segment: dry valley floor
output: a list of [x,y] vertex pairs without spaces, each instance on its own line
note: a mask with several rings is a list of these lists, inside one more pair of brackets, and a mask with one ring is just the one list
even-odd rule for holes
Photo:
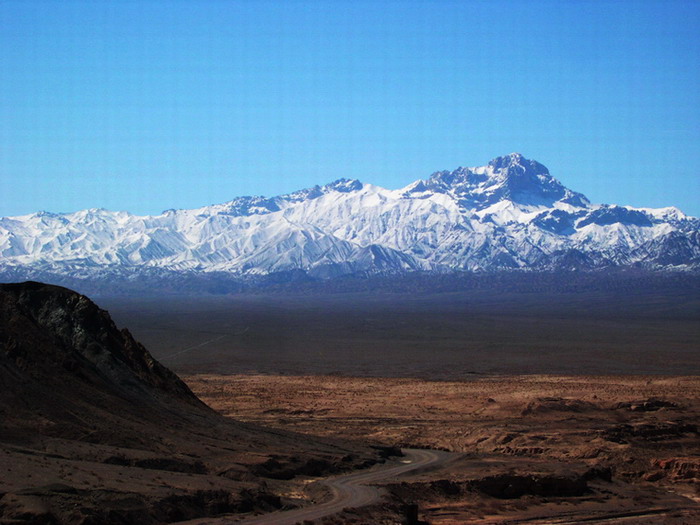
[[700,442],[700,378],[659,376],[493,376],[467,381],[436,381],[390,378],[361,378],[337,376],[229,375],[202,374],[183,377],[193,391],[209,405],[235,419],[308,434],[358,439],[405,447],[441,449],[462,454],[440,470],[421,473],[388,484],[384,503],[333,518],[333,523],[395,523],[405,504],[418,504],[421,518],[432,524],[483,523],[614,523],[687,524],[700,523]]

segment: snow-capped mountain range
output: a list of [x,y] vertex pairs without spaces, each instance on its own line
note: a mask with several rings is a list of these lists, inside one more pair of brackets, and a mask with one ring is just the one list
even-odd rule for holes
[[304,269],[311,276],[326,277],[359,272],[384,272],[525,269],[590,269],[617,266],[633,266],[651,269],[700,269],[700,219],[688,217],[675,207],[656,209],[591,204],[585,196],[565,188],[543,165],[516,153],[494,159],[486,166],[437,172],[396,191],[346,179],[276,197],[239,197],[225,203],[189,210],[168,210],[157,216],[141,216],[98,209],[62,214],[44,212],[0,219],[0,270],[26,268],[68,275],[83,275],[108,270],[137,272],[157,268],[174,271],[227,272],[241,277]]

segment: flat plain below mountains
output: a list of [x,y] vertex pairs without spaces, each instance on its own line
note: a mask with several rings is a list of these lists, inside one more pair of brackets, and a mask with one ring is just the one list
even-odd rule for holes
[[206,296],[98,297],[120,326],[127,326],[158,360],[179,374],[206,373],[339,374],[357,376],[464,380],[487,374],[700,374],[700,277],[620,276],[597,277],[572,286],[580,277],[574,274],[557,276],[517,275],[505,282],[485,276],[467,289],[452,291],[434,279],[421,284],[418,291],[410,290],[414,283],[406,283],[403,292],[381,292],[382,281],[366,281],[369,290],[333,293],[321,292],[300,294],[289,292]]

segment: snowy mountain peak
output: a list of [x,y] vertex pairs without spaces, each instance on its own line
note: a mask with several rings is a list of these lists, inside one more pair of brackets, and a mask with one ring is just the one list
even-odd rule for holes
[[356,179],[341,178],[327,185],[323,188],[329,191],[336,191],[344,193],[348,193],[361,190],[364,186],[363,183]]
[[247,196],[236,198],[222,205],[206,207],[201,210],[205,213],[209,212],[218,213],[234,216],[244,216],[264,214],[279,211],[280,208],[275,198],[267,198],[263,196]]
[[460,167],[453,171],[440,171],[435,173],[427,180],[417,182],[406,188],[405,194],[418,194],[426,192],[446,193],[456,199],[462,208],[477,211],[490,207],[502,201],[510,201],[519,205],[552,207],[557,201],[578,207],[585,207],[590,203],[586,197],[567,188],[551,175],[545,166],[535,161],[526,159],[520,152],[492,159],[486,166],[468,168]]
[[511,169],[522,172],[543,173],[548,175],[549,173],[548,169],[543,165],[533,160],[527,159],[520,153],[515,152],[508,155],[497,157],[493,159],[488,163],[488,167],[491,167],[494,173],[498,173],[502,171],[507,171]]
[[318,198],[331,192],[349,193],[355,191],[361,190],[364,186],[359,180],[353,179],[342,178],[323,186],[315,186],[307,188],[279,197],[280,200],[292,203],[300,202]]
[[[315,186],[299,190],[292,193],[276,197],[254,196],[238,197],[223,204],[209,206],[195,210],[201,214],[228,215],[236,217],[241,216],[263,215],[280,211],[288,206],[318,198],[331,192],[349,193],[360,190],[365,186],[359,180],[342,178],[323,186]],[[177,213],[177,210],[167,210],[162,213]]]
[[493,178],[499,187],[503,188],[501,197],[523,204],[552,206],[555,202],[560,201],[578,207],[585,207],[590,203],[584,195],[572,191],[567,188],[558,180],[551,176],[548,169],[537,161],[527,159],[517,152],[506,156],[496,158],[489,162],[487,169],[491,171]]

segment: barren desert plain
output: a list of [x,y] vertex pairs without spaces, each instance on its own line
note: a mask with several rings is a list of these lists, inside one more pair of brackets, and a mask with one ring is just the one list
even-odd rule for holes
[[[382,499],[362,508],[349,508],[315,523],[409,523],[406,509],[417,505],[419,519],[432,524],[490,523],[613,523],[700,524],[700,418],[700,301],[696,283],[689,285],[640,288],[634,286],[602,287],[594,291],[529,290],[420,293],[259,294],[228,296],[151,298],[103,297],[100,304],[109,309],[119,325],[127,325],[157,358],[176,372],[203,401],[229,418],[285,431],[395,447],[443,451],[450,457],[432,466],[380,481]],[[311,504],[333,497],[317,477],[297,478],[287,487],[299,501]],[[229,518],[196,520],[192,523],[231,523]],[[281,462],[289,455],[280,450]]]

